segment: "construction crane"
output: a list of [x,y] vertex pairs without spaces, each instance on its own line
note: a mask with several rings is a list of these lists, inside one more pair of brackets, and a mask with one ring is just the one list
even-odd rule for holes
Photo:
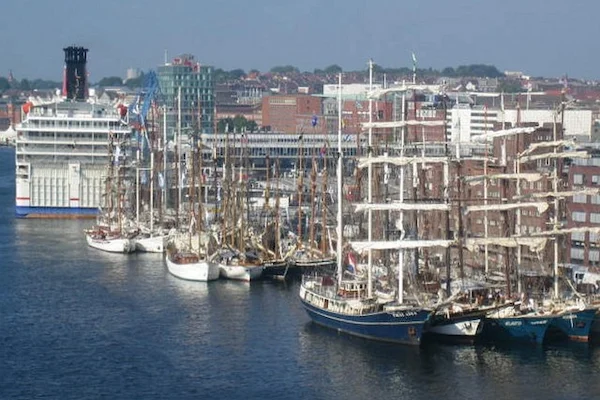
[[150,147],[147,129],[146,121],[148,113],[152,105],[158,98],[160,90],[157,76],[154,71],[149,71],[144,78],[144,84],[128,108],[129,120],[129,124],[135,133],[136,138],[140,149],[142,159],[144,159],[148,152]]

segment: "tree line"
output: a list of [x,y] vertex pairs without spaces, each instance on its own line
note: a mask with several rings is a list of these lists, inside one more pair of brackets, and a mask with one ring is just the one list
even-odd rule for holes
[[[492,65],[476,64],[462,65],[455,68],[447,67],[440,70],[429,68],[417,68],[416,73],[420,76],[470,77],[481,78],[501,78],[505,75]],[[0,93],[9,89],[29,90],[42,89],[52,89],[62,87],[62,83],[57,81],[38,79],[33,80],[23,79],[10,81],[4,77],[0,77]],[[123,86],[131,89],[143,87],[144,81],[144,72],[138,77],[133,79],[125,80],[117,76],[109,76],[101,79],[94,85],[100,87]],[[217,67],[214,71],[214,79],[215,83],[221,83],[243,79],[249,75],[260,74],[259,70],[251,69],[247,73],[242,69],[235,69],[228,71]],[[352,71],[343,71],[342,67],[336,64],[332,64],[322,69],[317,68],[310,72],[302,72],[302,74],[328,75],[337,74],[342,72],[368,75],[368,70]],[[374,65],[374,72],[380,74],[384,73],[393,76],[410,76],[413,72],[412,68],[407,67],[393,68],[388,68],[378,65]],[[301,74],[297,67],[290,65],[272,67],[268,73],[275,74]],[[507,89],[514,89],[513,85],[508,85]]]

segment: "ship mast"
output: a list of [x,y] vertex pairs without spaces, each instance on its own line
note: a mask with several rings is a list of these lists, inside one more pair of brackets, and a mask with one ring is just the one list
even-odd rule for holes
[[[369,158],[373,157],[373,130],[372,126],[373,118],[373,100],[371,95],[369,95],[369,117],[368,140],[368,156]],[[370,299],[373,294],[372,269],[373,265],[373,258],[372,249],[368,249],[368,288],[367,292]],[[373,181],[373,168],[372,164],[369,164],[368,169],[368,188],[367,201],[370,205],[373,201],[372,185]],[[368,215],[368,241],[371,242],[373,238],[372,226],[373,220],[372,210],[369,208]],[[369,61],[369,92],[373,92],[373,68],[374,64],[371,58]]]
[[342,139],[342,74],[340,73],[338,77],[338,144],[337,177],[337,240],[336,244],[337,264],[337,271],[338,283],[341,283],[343,268],[342,250],[343,248],[343,225],[342,221],[343,217],[343,199],[342,195],[343,187],[343,162]]

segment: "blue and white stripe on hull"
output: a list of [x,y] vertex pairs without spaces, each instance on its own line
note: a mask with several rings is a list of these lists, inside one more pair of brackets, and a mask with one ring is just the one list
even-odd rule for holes
[[420,345],[425,321],[429,318],[430,310],[417,308],[394,311],[383,311],[359,315],[348,315],[319,308],[301,299],[302,303],[312,321],[316,323],[341,332],[356,336],[374,340],[397,343]]
[[58,218],[56,219],[65,218],[95,218],[98,214],[98,208],[94,207],[93,208],[71,207],[45,207],[23,206],[15,206],[15,215],[19,218]]

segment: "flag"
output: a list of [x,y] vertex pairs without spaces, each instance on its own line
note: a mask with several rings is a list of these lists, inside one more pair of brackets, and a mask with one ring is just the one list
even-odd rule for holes
[[158,173],[158,182],[159,186],[161,189],[164,188],[165,184],[164,178],[162,173]]
[[347,142],[351,141],[351,136],[350,134],[346,134],[343,139],[343,140]]
[[318,121],[318,119],[317,115],[313,115],[312,118],[311,123],[313,127],[313,128],[317,125]]
[[414,52],[412,52],[412,57],[413,65],[416,65],[417,64],[417,60],[416,56]]
[[141,178],[141,183],[142,185],[146,185],[148,182],[148,175],[147,171],[142,171]]
[[348,262],[346,268],[349,273],[354,274],[356,273],[356,261],[355,256],[353,253],[349,253],[347,257],[348,257]]
[[320,152],[320,156],[321,158],[325,156],[326,152],[326,147],[325,145],[321,148]]

